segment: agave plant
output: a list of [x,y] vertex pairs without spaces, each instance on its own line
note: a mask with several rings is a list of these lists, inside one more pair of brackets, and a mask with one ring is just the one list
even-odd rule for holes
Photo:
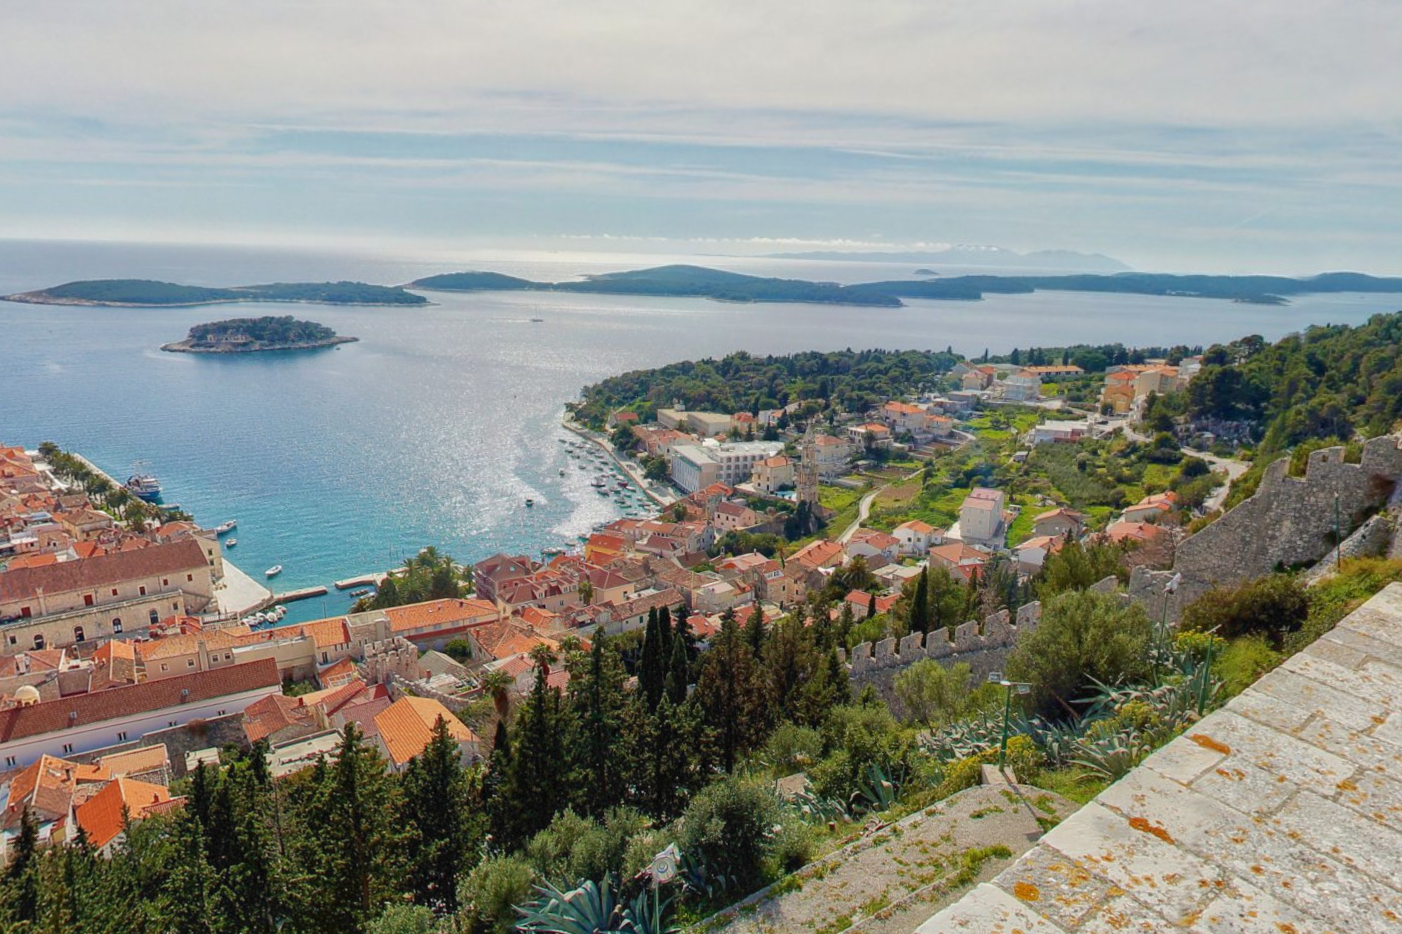
[[1131,729],[1101,737],[1084,738],[1077,743],[1076,754],[1072,761],[1113,781],[1120,778],[1137,765],[1154,749],[1154,745],[1146,740],[1135,730]]
[[[942,762],[951,762],[967,758],[998,747],[1001,739],[1002,725],[1001,717],[992,716],[985,712],[976,716],[952,723],[922,740],[924,750]],[[1010,733],[1015,722],[1010,724]]]
[[667,920],[671,899],[658,899],[653,891],[645,891],[626,904],[620,901],[611,880],[606,877],[600,884],[588,881],[567,893],[548,883],[537,886],[538,897],[534,902],[516,909],[521,916],[516,930],[538,934],[673,934],[677,929]]
[[793,795],[788,802],[804,819],[822,822],[839,821],[850,821],[852,816],[849,808],[840,800],[828,797],[821,797],[808,790]]
[[852,810],[857,811],[882,812],[894,806],[899,800],[901,781],[887,774],[883,767],[871,762],[868,766],[866,776],[852,796]]

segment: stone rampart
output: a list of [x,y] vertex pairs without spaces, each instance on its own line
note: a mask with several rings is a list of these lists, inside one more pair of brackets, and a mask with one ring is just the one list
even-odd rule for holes
[[[1288,459],[1282,457],[1267,467],[1256,494],[1177,546],[1173,573],[1136,570],[1130,582],[1130,596],[1143,604],[1153,617],[1165,611],[1169,619],[1177,620],[1182,607],[1213,587],[1234,584],[1269,574],[1279,567],[1296,567],[1314,564],[1331,553],[1340,535],[1346,536],[1387,503],[1402,477],[1402,451],[1394,434],[1366,441],[1359,464],[1345,463],[1342,446],[1319,450],[1310,454],[1304,478],[1287,477]],[[1164,594],[1164,585],[1173,574],[1182,575],[1175,594]]]
[[901,669],[927,657],[948,665],[964,661],[976,669],[994,670],[988,662],[1000,663],[1015,644],[1021,632],[1034,630],[1041,616],[1041,603],[1034,602],[1019,607],[1015,619],[1006,609],[985,618],[981,624],[972,620],[956,627],[952,636],[943,628],[924,634],[912,633],[900,639],[887,638],[874,643],[862,643],[841,656],[848,669],[851,680],[860,684],[870,683],[883,673]]

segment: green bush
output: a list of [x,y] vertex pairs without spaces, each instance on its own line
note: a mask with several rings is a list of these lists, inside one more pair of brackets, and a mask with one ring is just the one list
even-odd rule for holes
[[682,817],[678,843],[683,853],[699,858],[711,873],[728,891],[751,892],[763,882],[765,865],[773,850],[771,829],[780,822],[780,805],[774,794],[764,785],[742,778],[730,777],[710,785],[695,796]]
[[776,779],[807,770],[820,759],[823,743],[822,735],[814,729],[797,725],[787,721],[775,729],[767,742],[761,755],[762,761],[768,765]]
[[515,928],[516,915],[515,906],[531,899],[536,875],[531,865],[523,859],[511,856],[499,856],[486,859],[477,866],[460,885],[459,900],[464,906],[458,919],[468,934],[506,934]]
[[1191,631],[1206,632],[1216,629],[1218,635],[1230,641],[1244,635],[1263,635],[1276,647],[1281,646],[1287,634],[1299,630],[1309,616],[1309,597],[1304,587],[1292,575],[1274,574],[1235,586],[1210,590],[1185,608],[1180,628]]
[[546,829],[539,832],[526,845],[526,855],[538,874],[561,887],[570,888],[586,880],[597,881],[622,870],[629,838],[647,825],[647,817],[627,807],[609,810],[602,823],[567,810],[557,815]]
[[1122,604],[1118,595],[1085,591],[1061,594],[1047,604],[1037,628],[1019,636],[1018,643],[1008,661],[1007,671],[1014,680],[1032,683],[1037,710],[1050,719],[1061,720],[1069,714],[1079,714],[1096,683],[1115,684],[1143,679],[1149,672],[1148,649],[1152,627],[1142,607]]
[[1239,694],[1263,675],[1276,667],[1286,656],[1273,649],[1265,637],[1260,635],[1239,637],[1226,645],[1213,660],[1213,672],[1222,680],[1225,698]]
[[437,920],[431,909],[423,906],[390,904],[380,916],[365,927],[366,934],[433,934],[437,929]]
[[784,822],[781,830],[773,836],[770,858],[773,867],[771,875],[779,875],[791,873],[805,865],[813,858],[817,848],[817,843],[813,830],[799,818],[790,815]]

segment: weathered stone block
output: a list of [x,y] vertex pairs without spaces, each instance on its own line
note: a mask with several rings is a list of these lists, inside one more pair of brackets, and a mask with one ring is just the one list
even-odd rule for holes
[[979,636],[977,623],[970,621],[958,626],[955,631],[954,645],[957,652],[974,650],[981,647],[981,641]]

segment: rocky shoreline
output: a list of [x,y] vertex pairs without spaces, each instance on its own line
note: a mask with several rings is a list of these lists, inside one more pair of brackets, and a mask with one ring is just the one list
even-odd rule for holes
[[338,336],[333,338],[317,341],[279,343],[265,342],[222,342],[215,344],[204,344],[189,340],[170,343],[161,346],[162,351],[177,353],[216,354],[231,354],[288,351],[318,349],[359,341],[358,337]]

